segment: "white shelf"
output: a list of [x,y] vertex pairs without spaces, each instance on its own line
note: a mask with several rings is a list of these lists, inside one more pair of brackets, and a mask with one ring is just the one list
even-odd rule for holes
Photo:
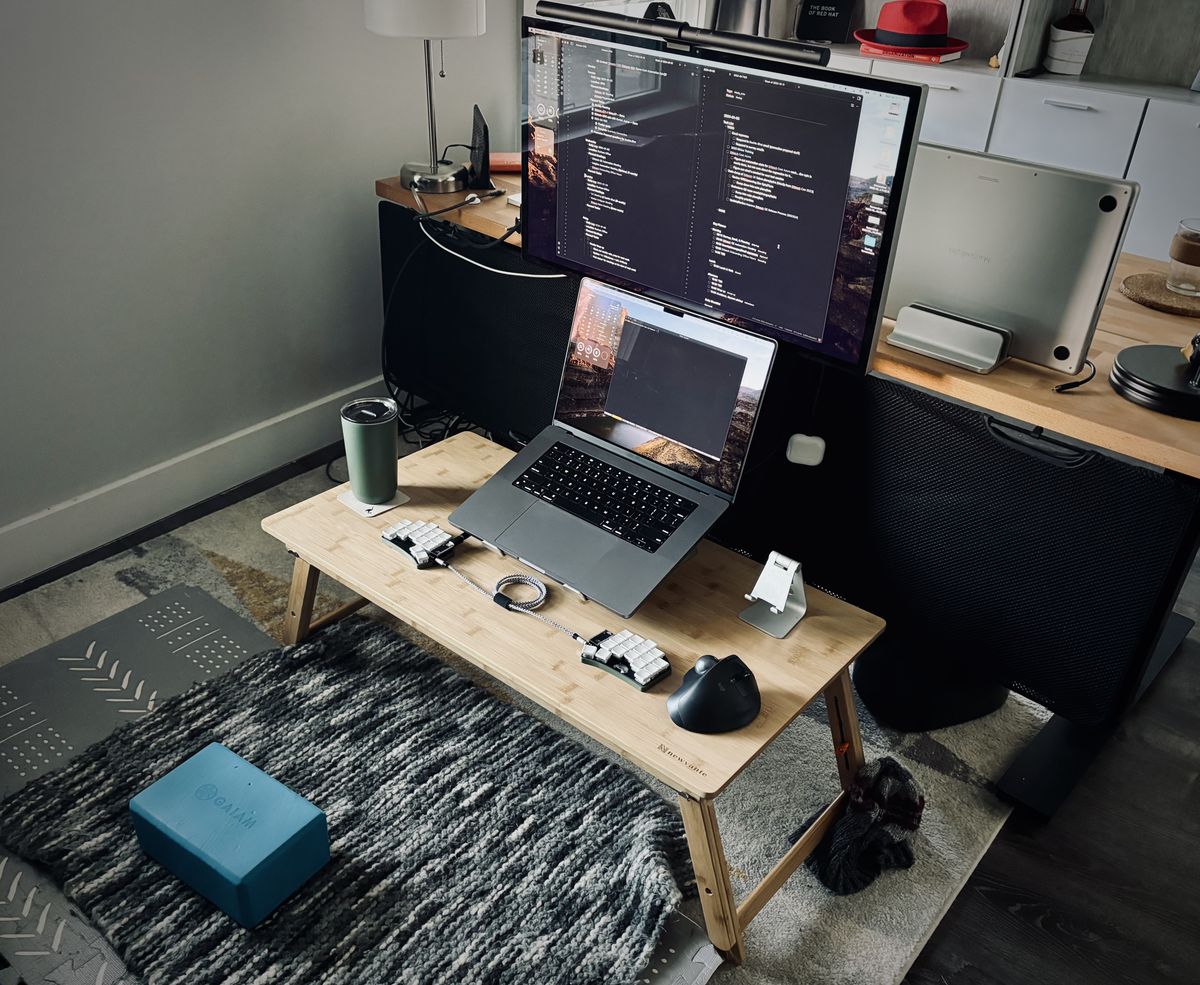
[[927,67],[933,70],[951,72],[967,72],[999,77],[999,70],[990,68],[986,58],[965,57],[946,63],[934,64],[906,59],[896,59],[864,54],[860,50],[858,43],[829,45],[831,52],[843,58],[855,59],[864,63],[864,71],[869,70],[865,67],[875,61],[882,65],[893,64],[906,64]]

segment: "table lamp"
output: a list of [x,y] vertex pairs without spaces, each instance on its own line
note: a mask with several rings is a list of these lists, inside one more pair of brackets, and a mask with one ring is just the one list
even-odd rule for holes
[[466,166],[440,163],[437,142],[431,51],[431,41],[482,35],[485,31],[485,0],[364,0],[366,28],[374,34],[389,37],[423,38],[429,135],[429,162],[411,162],[403,165],[401,179],[405,187],[431,193],[459,191],[467,187],[468,173]]

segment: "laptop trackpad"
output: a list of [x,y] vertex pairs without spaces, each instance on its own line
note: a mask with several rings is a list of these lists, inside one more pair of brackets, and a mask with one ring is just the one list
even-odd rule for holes
[[515,555],[559,578],[572,583],[600,561],[603,556],[622,545],[618,538],[560,509],[539,501],[523,513],[501,536],[497,545],[508,554]]

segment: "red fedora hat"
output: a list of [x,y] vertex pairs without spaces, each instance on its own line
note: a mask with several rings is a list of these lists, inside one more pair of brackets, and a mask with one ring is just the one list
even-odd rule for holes
[[943,0],[893,0],[882,5],[875,29],[857,30],[854,35],[860,42],[899,52],[932,55],[943,55],[961,51],[969,47],[966,41],[949,37],[947,11]]

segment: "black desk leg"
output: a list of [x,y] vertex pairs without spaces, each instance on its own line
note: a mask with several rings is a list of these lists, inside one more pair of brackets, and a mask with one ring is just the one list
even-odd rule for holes
[[[1115,730],[1119,721],[1099,726],[1078,725],[1056,714],[1017,756],[998,784],[1000,792],[1006,797],[1046,817],[1052,816],[1079,780],[1103,745]],[[1196,623],[1172,611],[1167,619],[1133,701],[1139,700],[1170,657],[1179,647]]]
[[1147,664],[1145,672],[1137,688],[1133,702],[1139,701],[1163,668],[1170,657],[1182,644],[1195,625],[1195,621],[1171,611],[1164,625],[1159,641]]

